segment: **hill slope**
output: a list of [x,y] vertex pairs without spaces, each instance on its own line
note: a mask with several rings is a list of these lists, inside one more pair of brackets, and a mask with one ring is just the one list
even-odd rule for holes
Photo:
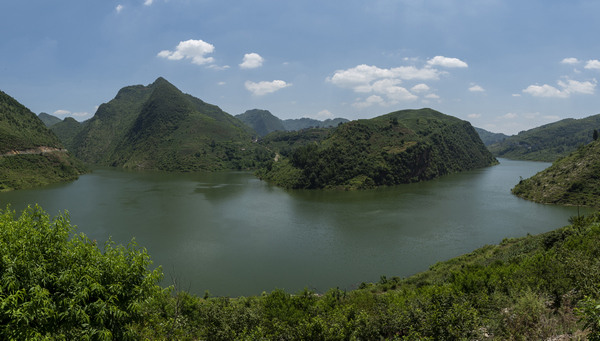
[[555,161],[552,166],[538,173],[532,177],[521,181],[512,189],[512,193],[522,198],[536,202],[566,205],[576,205],[600,207],[600,139],[587,145],[579,148],[568,156]]
[[84,124],[77,121],[73,117],[68,117],[63,120],[50,126],[50,130],[53,131],[67,149],[70,150],[72,149],[72,141],[79,131],[83,128]]
[[475,131],[476,130],[485,146],[493,145],[492,144],[501,142],[507,138],[511,137],[502,133],[494,133],[481,128],[474,127]]
[[267,110],[254,109],[252,110],[247,110],[245,113],[234,116],[243,122],[247,125],[255,130],[260,136],[264,136],[272,132],[279,131],[285,131],[286,129],[283,125],[281,120],[273,115]]
[[54,133],[47,129],[43,122],[27,108],[0,90],[0,191],[27,188],[61,181],[76,180],[80,174],[89,171],[81,162],[64,150],[62,145]]
[[352,121],[337,128],[330,137],[319,143],[298,148],[285,160],[268,165],[257,172],[259,177],[280,186],[288,188],[348,188],[355,189],[414,182],[432,179],[446,174],[493,165],[497,162],[481,141],[477,133],[468,122],[438,112],[431,109],[399,111],[367,120]]
[[53,125],[62,121],[61,119],[55,116],[42,112],[38,116],[42,121],[45,125],[45,126],[49,128],[50,127]]
[[580,144],[587,144],[592,141],[593,129],[600,129],[600,115],[596,115],[585,118],[579,119],[566,119],[521,132],[517,135],[514,135],[499,143],[488,146],[494,156],[519,160],[543,161],[550,162],[567,155],[576,149]]
[[138,85],[122,88],[113,100],[100,106],[95,115],[73,139],[72,144],[75,152],[83,161],[93,164],[124,167],[124,168],[155,169],[171,171],[190,171],[252,168],[271,157],[270,153],[262,147],[252,142],[252,129],[217,107],[206,103],[192,96],[185,94],[163,78],[158,78],[155,82],[147,86]]

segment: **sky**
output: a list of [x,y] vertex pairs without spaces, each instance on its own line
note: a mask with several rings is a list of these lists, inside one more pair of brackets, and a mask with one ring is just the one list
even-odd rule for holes
[[62,118],[70,116],[82,121],[93,116],[98,106],[114,98],[120,88],[130,85],[149,85],[161,76],[183,91],[236,115],[255,108],[267,110],[281,119],[308,117],[319,119],[342,117],[353,120],[374,117],[398,110],[428,107],[471,122],[473,126],[509,135],[566,118],[581,118],[600,113],[600,96],[597,85],[600,74],[599,14],[600,1],[500,0],[319,0],[292,1],[278,0],[60,0],[1,1],[0,89],[37,114],[44,112]]

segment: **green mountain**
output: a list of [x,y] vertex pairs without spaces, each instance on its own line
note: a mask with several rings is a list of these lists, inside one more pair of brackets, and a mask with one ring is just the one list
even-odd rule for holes
[[267,110],[253,109],[254,110],[249,110],[242,114],[236,115],[235,117],[256,131],[260,136],[264,136],[272,132],[277,131],[285,131],[286,129],[283,125],[281,120],[273,115]]
[[50,130],[53,131],[60,140],[68,150],[72,150],[72,141],[79,131],[83,128],[84,124],[77,121],[72,117],[68,117],[63,120],[57,123],[50,126]]
[[494,156],[519,160],[543,161],[550,162],[567,155],[576,150],[579,145],[590,143],[593,139],[593,129],[600,129],[600,115],[596,115],[585,118],[579,119],[566,119],[525,131],[507,138],[503,141],[492,145],[488,147]]
[[318,127],[322,128],[333,127],[337,127],[341,123],[345,123],[350,121],[348,119],[342,118],[327,119],[323,121],[318,120],[309,118],[302,118],[298,119],[287,119],[282,121],[283,124],[286,130],[291,131],[295,131],[310,128],[314,128]]
[[292,119],[281,120],[266,110],[254,109],[241,114],[234,116],[253,129],[262,137],[263,137],[270,133],[277,131],[297,131],[305,129],[321,127],[319,128],[335,127],[342,123],[348,122],[348,120],[343,118],[328,119],[323,121],[308,118]]
[[147,86],[140,85],[130,86],[121,89],[113,100],[100,106],[94,116],[72,140],[72,144],[75,154],[85,162],[93,164],[123,167],[130,169],[155,169],[171,171],[190,171],[256,168],[262,161],[272,158],[271,152],[251,141],[254,131],[243,123],[215,106],[204,102],[190,95],[185,94],[163,78],[158,78],[155,82]]
[[331,136],[320,142],[295,149],[288,158],[278,162],[270,163],[255,173],[262,179],[287,188],[338,188],[355,189],[414,182],[432,179],[447,174],[489,166],[498,163],[483,144],[477,133],[469,122],[429,109],[399,111],[367,120],[352,121],[342,125],[333,131]]
[[512,193],[522,198],[536,202],[543,203],[566,205],[576,205],[600,207],[600,139],[584,146],[580,146],[576,151],[565,157],[555,161],[552,166],[540,172],[528,179],[522,180],[512,189]]
[[511,137],[502,133],[494,133],[481,128],[474,127],[481,139],[484,144],[484,145],[488,146],[497,143],[501,142],[507,138]]
[[41,119],[24,106],[5,93],[0,90],[0,191],[27,188],[62,181],[75,180],[81,174],[89,170],[77,159],[64,150],[63,146],[55,134],[45,126]]
[[263,137],[259,142],[260,145],[265,146],[268,150],[272,151],[281,156],[289,156],[291,152],[300,147],[307,146],[307,145],[317,143],[329,137],[330,137],[331,131],[336,128],[311,128],[309,129],[304,129],[297,131],[275,131]]
[[38,116],[42,121],[45,125],[46,127],[50,127],[55,124],[61,122],[61,119],[55,116],[42,112]]

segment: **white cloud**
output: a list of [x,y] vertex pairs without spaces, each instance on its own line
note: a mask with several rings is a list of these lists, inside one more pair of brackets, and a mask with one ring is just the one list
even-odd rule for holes
[[358,109],[363,109],[369,107],[374,104],[378,104],[382,106],[387,106],[385,101],[384,101],[382,97],[375,95],[373,95],[369,97],[363,102],[358,102],[358,101],[352,104],[352,106]]
[[440,97],[438,95],[434,94],[428,94],[424,97],[426,98],[433,99],[439,99]]
[[519,94],[512,94],[512,97],[521,97],[521,95]]
[[568,64],[572,65],[577,64],[580,62],[577,58],[566,58],[561,61],[562,64]]
[[245,54],[244,57],[243,61],[240,65],[239,63],[240,68],[245,69],[249,69],[261,67],[264,60],[259,54],[255,53],[251,53],[249,54]]
[[545,84],[541,86],[535,85],[531,85],[522,91],[536,97],[548,97],[565,98],[569,96],[569,94],[563,91],[561,91],[550,85]]
[[456,58],[450,58],[442,56],[435,56],[434,58],[427,61],[427,64],[431,66],[436,65],[452,68],[464,68],[469,67],[467,63]]
[[467,89],[471,92],[485,92],[485,91],[481,86],[477,85],[474,85],[468,88],[470,89]]
[[190,40],[180,42],[177,46],[175,51],[163,50],[157,56],[162,58],[166,58],[170,60],[180,60],[186,58],[191,59],[193,64],[202,65],[211,63],[215,60],[211,57],[206,58],[205,55],[214,52],[214,46],[201,40],[194,40],[190,39]]
[[589,60],[584,67],[584,68],[589,69],[600,69],[600,61],[598,60]]
[[515,113],[506,113],[508,114],[499,117],[497,118],[504,119],[514,119],[518,117],[519,116]]
[[416,85],[411,88],[411,91],[416,92],[425,92],[430,90],[430,87],[423,83],[421,83]]
[[325,119],[329,118],[333,118],[334,116],[331,112],[327,110],[324,110],[317,113],[316,117],[318,118]]
[[58,116],[68,115],[72,113],[71,112],[66,110],[56,110],[53,114],[53,115]]
[[124,6],[120,4],[116,7],[117,14],[118,13],[119,13],[123,10]]
[[263,95],[277,91],[284,88],[292,85],[291,83],[287,83],[281,80],[275,80],[271,82],[263,81],[258,83],[247,81],[245,82],[245,86],[247,90],[258,96]]
[[145,0],[144,5],[148,6],[152,5],[153,1],[154,0]]
[[467,116],[472,119],[476,119],[481,117],[481,114],[471,114],[467,115]]
[[217,83],[218,85],[223,86],[221,85],[226,85],[226,82],[222,82],[224,81]]
[[210,65],[209,64],[208,68],[216,70],[223,70],[228,69],[231,67],[227,65],[222,66],[218,66],[214,64]]
[[558,81],[559,85],[564,88],[564,92],[569,94],[574,93],[593,94],[597,83],[594,78],[594,83],[588,81],[584,82],[579,82],[571,79],[567,79],[566,83],[562,81]]
[[349,69],[336,71],[332,77],[326,80],[340,87],[345,88],[355,89],[362,86],[367,86],[372,82],[378,79],[394,79],[403,80],[420,79],[424,80],[435,79],[439,79],[439,75],[444,73],[432,68],[427,68],[419,69],[413,66],[404,66],[388,69],[382,69],[375,66],[370,66],[363,64]]

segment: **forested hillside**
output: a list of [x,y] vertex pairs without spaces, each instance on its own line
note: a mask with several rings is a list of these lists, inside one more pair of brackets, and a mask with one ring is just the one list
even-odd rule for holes
[[62,121],[61,119],[55,116],[42,112],[38,116],[42,121],[45,125],[46,127],[50,127],[53,125]]
[[147,86],[139,85],[126,87],[120,90],[115,99],[101,105],[94,116],[78,134],[73,138],[72,145],[75,152],[83,161],[93,164],[123,167],[131,169],[156,169],[170,171],[191,171],[237,169],[246,169],[256,167],[273,156],[268,150],[252,142],[253,130],[216,106],[208,104],[192,96],[183,93],[163,78],[158,78],[154,83]]
[[66,148],[69,150],[73,149],[72,141],[75,136],[83,129],[84,124],[77,121],[73,117],[68,117],[63,120],[59,122],[52,125],[49,129],[54,132]]
[[494,133],[481,128],[474,127],[475,131],[476,130],[485,146],[493,145],[492,144],[501,142],[510,136],[506,135],[502,133]]
[[76,180],[80,174],[89,171],[79,160],[62,150],[63,146],[54,133],[48,129],[38,117],[24,106],[4,92],[0,91],[0,191],[27,188],[61,181]]
[[521,132],[517,135],[510,136],[503,141],[489,146],[490,150],[494,156],[519,160],[541,161],[552,162],[560,157],[568,155],[575,150],[582,144],[587,144],[591,142],[593,138],[593,131],[600,129],[600,115],[594,115],[586,118],[578,119],[566,119]]
[[573,205],[590,206],[600,208],[600,139],[584,146],[582,145],[568,156],[556,160],[552,166],[527,179],[521,181],[512,189],[512,193],[522,198],[536,202],[566,205]]
[[284,161],[270,163],[255,173],[262,179],[287,188],[338,188],[357,189],[429,180],[446,174],[493,165],[497,162],[485,147],[470,123],[429,109],[399,111],[367,120],[351,121],[335,129],[331,136],[323,141],[295,149]]

